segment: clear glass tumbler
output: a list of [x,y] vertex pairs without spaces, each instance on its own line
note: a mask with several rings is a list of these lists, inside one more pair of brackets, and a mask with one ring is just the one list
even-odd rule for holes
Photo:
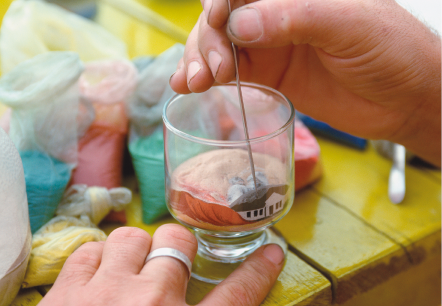
[[[286,252],[287,246],[285,241],[271,226],[283,217],[289,210],[294,200],[294,108],[290,101],[276,90],[260,85],[242,82],[242,90],[250,141],[245,139],[237,91],[235,82],[223,85],[215,86],[203,93],[173,96],[165,105],[163,114],[164,128],[166,198],[168,209],[176,220],[194,231],[199,244],[198,253],[193,265],[192,276],[201,281],[212,283],[219,283],[224,279],[249,255],[261,245],[269,243],[278,243]],[[249,147],[252,152],[256,181],[256,186],[252,175],[248,151]]]

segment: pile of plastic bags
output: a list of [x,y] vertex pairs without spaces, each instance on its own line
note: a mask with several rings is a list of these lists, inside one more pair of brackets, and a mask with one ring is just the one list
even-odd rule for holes
[[0,245],[5,246],[0,253],[0,305],[9,305],[20,287],[30,287],[53,283],[66,259],[72,252],[85,242],[106,240],[106,234],[95,226],[113,210],[118,211],[120,221],[125,221],[124,208],[132,199],[132,192],[122,186],[122,161],[128,131],[127,100],[136,87],[138,75],[135,67],[128,59],[125,44],[94,23],[56,6],[40,1],[17,0],[12,3],[4,18],[0,31],[0,59],[2,75],[0,82],[0,103],[9,107],[0,119],[0,201],[2,228],[0,232]]
[[[122,161],[128,129],[128,119],[125,111],[128,98],[135,89],[137,78],[135,66],[128,60],[125,44],[94,23],[57,6],[40,1],[18,1],[13,2],[2,20],[0,42],[0,59],[3,76],[0,82],[0,102],[10,107],[0,120],[0,126],[8,132],[20,153],[24,166],[31,224],[31,229],[33,233],[52,218],[66,188],[73,184],[114,188],[121,186]],[[125,216],[123,211],[117,214],[116,220],[125,222]]]

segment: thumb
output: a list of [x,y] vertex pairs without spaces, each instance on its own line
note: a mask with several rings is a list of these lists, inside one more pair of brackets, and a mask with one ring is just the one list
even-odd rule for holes
[[[392,18],[388,18],[389,6],[397,4],[393,1],[383,1],[381,6],[377,1],[354,1],[332,0],[328,1],[318,0],[269,0],[267,1],[259,1],[240,7],[232,12],[228,21],[227,32],[233,43],[243,47],[277,47],[292,44],[307,44],[324,49],[327,53],[333,54],[349,48],[364,40],[371,33],[370,37],[381,36],[373,44],[378,42],[385,33],[385,23]],[[376,21],[379,26],[372,28]],[[327,46],[334,49],[327,51]],[[352,56],[356,55],[353,47]]]
[[284,261],[284,254],[281,248],[275,244],[270,244],[261,247],[242,263],[231,275],[212,290],[202,301],[198,306],[239,305],[243,305],[252,306],[259,305],[264,299],[272,287],[282,269]]

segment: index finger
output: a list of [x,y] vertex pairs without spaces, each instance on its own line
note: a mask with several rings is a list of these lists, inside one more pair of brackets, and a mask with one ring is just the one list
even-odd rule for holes
[[227,22],[229,15],[229,8],[228,6],[230,1],[231,10],[238,8],[246,4],[254,2],[259,0],[200,0],[208,23],[212,28],[218,29],[224,26]]

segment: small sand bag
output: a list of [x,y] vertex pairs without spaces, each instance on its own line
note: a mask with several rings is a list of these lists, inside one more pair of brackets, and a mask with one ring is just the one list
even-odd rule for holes
[[77,118],[79,103],[78,79],[83,69],[83,65],[76,54],[72,52],[47,52],[20,64],[9,73],[0,79],[0,100],[12,109],[9,134],[21,156],[24,170],[31,228],[32,233],[36,232],[40,227],[52,218],[71,176],[71,170],[75,167],[77,160]]
[[85,215],[89,217],[92,222],[97,225],[112,210],[117,211],[122,211],[127,204],[131,202],[132,196],[132,192],[128,189],[123,187],[115,188],[109,190],[103,187],[88,187],[85,185],[72,185],[66,192],[55,214],[60,215],[78,217]]
[[57,216],[51,220],[35,233],[32,240],[32,251],[24,280],[22,284],[22,288],[26,288],[45,285],[49,285],[54,283],[66,260],[76,249],[86,242],[95,241],[104,241],[107,237],[104,232],[94,226],[86,216],[79,219],[73,217]]
[[175,94],[169,85],[170,75],[175,71],[178,60],[182,57],[184,50],[184,45],[176,44],[154,59],[148,58],[144,61],[138,58],[137,63],[140,70],[138,85],[136,90],[129,101],[128,110],[130,121],[129,150],[138,180],[142,204],[143,222],[149,224],[168,214],[165,198],[164,181],[164,150],[162,126],[162,112],[165,102]]
[[[108,188],[120,187],[122,183],[122,167],[124,150],[126,145],[126,138],[128,131],[128,119],[126,115],[126,101],[136,87],[137,71],[131,62],[124,60],[107,60],[88,63],[80,79],[80,90],[82,97],[91,101],[95,112],[95,119],[79,142],[79,156],[78,165],[73,174],[72,184],[84,184],[88,186],[96,186]],[[113,214],[113,221],[126,222],[124,210],[117,214]]]

